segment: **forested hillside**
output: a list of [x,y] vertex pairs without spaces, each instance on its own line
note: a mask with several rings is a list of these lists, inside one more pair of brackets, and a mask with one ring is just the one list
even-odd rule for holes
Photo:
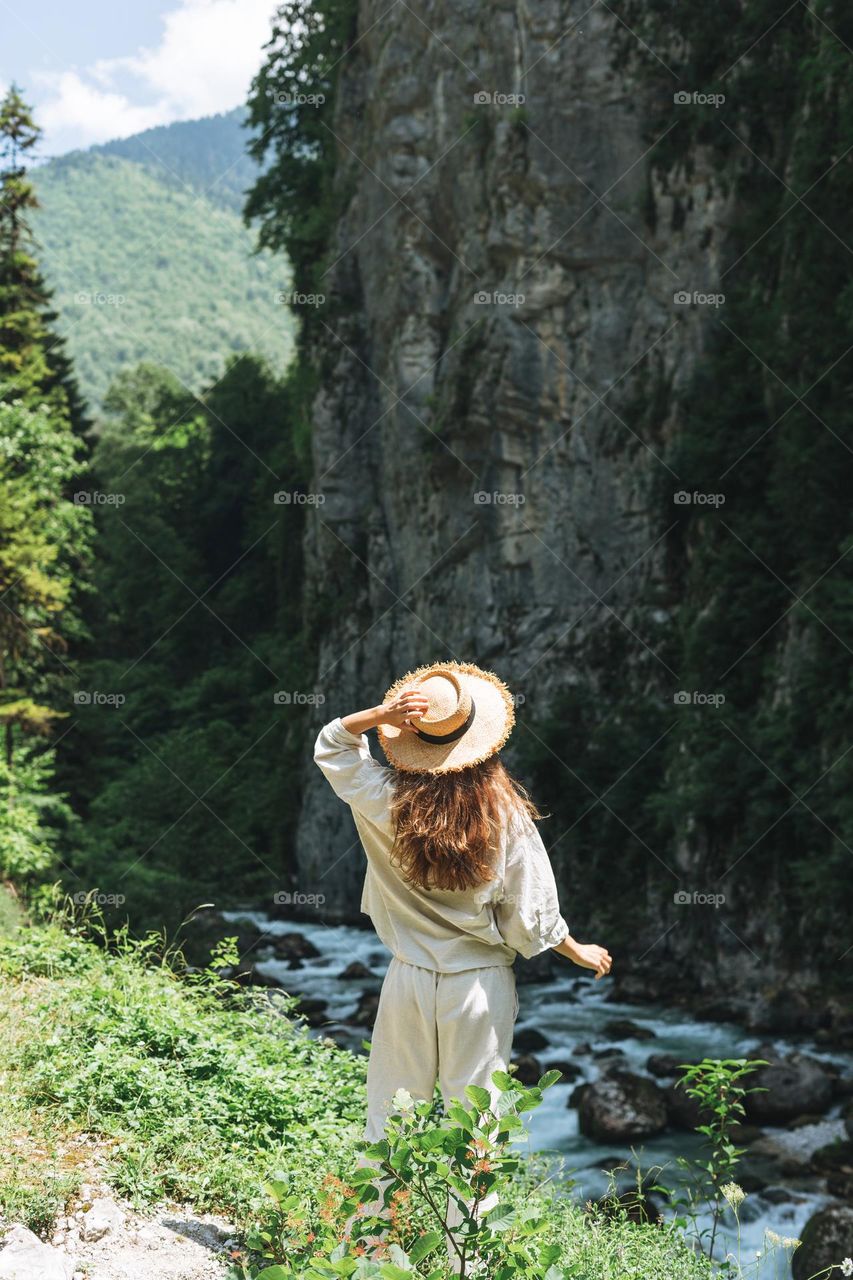
[[239,112],[209,120],[169,126],[101,147],[60,157],[34,170],[33,181],[41,205],[32,215],[42,269],[51,288],[81,388],[92,407],[99,407],[113,377],[143,360],[167,368],[194,392],[216,378],[229,354],[250,349],[265,356],[280,374],[291,357],[295,322],[281,296],[288,290],[290,274],[286,259],[254,254],[255,240],[240,218],[241,190],[258,169],[247,157]]

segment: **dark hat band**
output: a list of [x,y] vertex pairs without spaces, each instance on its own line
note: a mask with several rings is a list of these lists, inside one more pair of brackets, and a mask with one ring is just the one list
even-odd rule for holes
[[462,737],[470,727],[474,720],[476,707],[472,697],[470,712],[465,722],[456,729],[445,735],[430,734],[413,726],[415,732],[423,741],[439,745],[452,743]]

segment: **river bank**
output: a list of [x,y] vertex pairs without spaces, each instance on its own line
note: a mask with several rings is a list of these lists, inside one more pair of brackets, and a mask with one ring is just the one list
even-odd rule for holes
[[[718,1256],[740,1249],[745,1255],[765,1247],[767,1231],[796,1238],[819,1212],[853,1200],[853,1180],[845,1171],[849,1149],[850,1097],[853,1090],[853,1054],[826,1035],[826,1023],[802,1030],[803,1019],[788,1017],[782,999],[698,1001],[693,1008],[685,992],[666,1002],[645,987],[640,1002],[636,975],[618,983],[597,983],[572,966],[549,956],[548,961],[523,965],[518,976],[520,1004],[513,1052],[520,1071],[533,1077],[556,1065],[565,1075],[531,1119],[526,1140],[530,1152],[555,1152],[578,1184],[573,1194],[582,1200],[603,1196],[614,1177],[620,1190],[636,1184],[636,1169],[673,1189],[685,1186],[679,1159],[699,1157],[702,1141],[693,1128],[702,1120],[674,1084],[678,1065],[708,1057],[759,1057],[772,1063],[765,1071],[767,1093],[756,1095],[738,1139],[746,1149],[738,1176],[748,1196],[741,1208],[739,1233],[732,1214],[724,1224]],[[278,920],[256,911],[223,912],[223,921],[239,938],[242,975],[255,984],[296,994],[313,1034],[361,1052],[373,1022],[382,978],[390,956],[371,930],[302,920]],[[714,1016],[741,1011],[745,1020]]]

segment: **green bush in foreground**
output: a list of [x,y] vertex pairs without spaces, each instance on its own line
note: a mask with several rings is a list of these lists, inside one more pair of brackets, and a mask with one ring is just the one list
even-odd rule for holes
[[632,1276],[649,1280],[701,1280],[711,1274],[708,1259],[690,1249],[679,1229],[670,1225],[630,1223],[616,1205],[586,1213],[560,1195],[552,1182],[533,1182],[525,1153],[511,1142],[523,1129],[522,1114],[541,1104],[543,1093],[561,1074],[552,1070],[534,1087],[526,1087],[506,1072],[494,1072],[495,1099],[483,1087],[467,1086],[467,1106],[457,1099],[442,1116],[431,1102],[415,1102],[404,1089],[395,1096],[396,1111],[386,1123],[386,1138],[374,1144],[359,1142],[360,1160],[344,1180],[328,1176],[316,1196],[305,1199],[284,1173],[267,1185],[276,1207],[266,1225],[249,1234],[248,1244],[269,1264],[260,1269],[233,1267],[234,1280],[334,1280],[335,1276],[400,1280],[482,1277],[494,1280],[614,1280]]

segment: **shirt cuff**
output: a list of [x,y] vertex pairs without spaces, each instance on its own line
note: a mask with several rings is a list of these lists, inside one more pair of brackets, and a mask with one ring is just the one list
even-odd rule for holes
[[330,738],[337,740],[347,745],[362,745],[366,740],[366,735],[353,733],[343,726],[341,717],[337,717],[325,726],[324,731]]
[[542,949],[549,948],[559,945],[564,939],[570,935],[570,930],[568,925],[562,916],[559,916],[553,927],[546,933],[541,933]]

